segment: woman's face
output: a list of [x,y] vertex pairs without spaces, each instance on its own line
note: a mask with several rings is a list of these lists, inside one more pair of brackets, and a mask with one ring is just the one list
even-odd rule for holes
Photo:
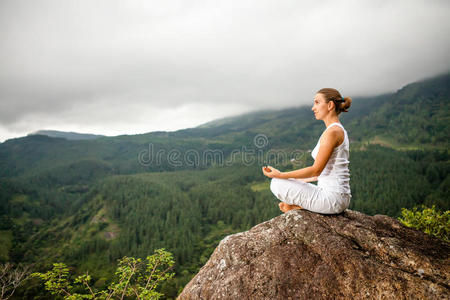
[[314,103],[312,109],[315,115],[315,118],[318,120],[322,120],[328,113],[328,104],[325,99],[323,95],[319,93],[315,95],[314,99]]

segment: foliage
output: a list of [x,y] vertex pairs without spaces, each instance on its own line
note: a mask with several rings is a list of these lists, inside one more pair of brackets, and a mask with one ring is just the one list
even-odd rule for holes
[[13,296],[16,289],[28,278],[29,270],[29,266],[20,265],[14,265],[10,263],[0,264],[0,300],[4,300],[8,299]]
[[72,281],[69,276],[69,270],[64,263],[54,263],[52,270],[45,273],[33,273],[32,276],[40,278],[45,281],[45,288],[53,295],[61,295],[67,300],[90,299],[123,299],[126,297],[131,297],[137,299],[159,299],[163,294],[156,291],[156,289],[160,283],[173,277],[175,273],[167,273],[173,267],[174,263],[171,253],[166,251],[162,248],[155,251],[156,253],[147,257],[145,262],[141,258],[125,257],[120,259],[115,273],[116,277],[115,281],[111,282],[106,290],[97,290],[90,285],[91,277],[88,273],[78,276]]
[[[449,98],[450,90],[450,75],[446,74],[441,76],[408,85],[404,87],[391,96],[383,97],[389,101],[382,103],[376,101],[377,104],[382,104],[375,110],[369,114],[355,119],[347,127],[351,132],[351,138],[361,140],[367,140],[377,135],[383,136],[403,145],[410,145],[421,146],[425,144],[439,145],[448,148],[449,143],[450,127],[448,126],[450,118],[449,114],[450,104]],[[350,110],[351,112],[353,108],[353,102]]]
[[398,218],[405,226],[411,227],[417,229],[441,239],[447,242],[450,242],[450,211],[441,212],[435,208],[435,204],[430,208],[425,207],[427,206],[422,205],[422,212],[416,206],[411,210],[402,208],[402,216]]
[[437,208],[444,210],[450,209],[449,192],[450,187],[449,166],[449,155],[447,150],[441,151],[420,150],[408,151],[398,151],[378,145],[370,145],[363,151],[351,151],[350,168],[352,197],[350,209],[357,210],[370,215],[383,214],[396,218],[401,215],[401,208],[411,208],[416,205],[424,204],[428,206],[435,204]]
[[[106,289],[114,274],[116,260],[122,257],[144,257],[154,249],[164,247],[174,255],[176,277],[161,283],[162,296],[173,299],[205,262],[223,237],[234,232],[243,231],[280,214],[276,199],[269,189],[270,181],[261,174],[259,162],[240,166],[244,155],[235,157],[232,165],[222,166],[203,162],[178,166],[169,163],[167,152],[177,150],[182,158],[190,151],[222,150],[224,160],[229,161],[233,150],[262,150],[301,151],[301,161],[295,162],[295,168],[301,168],[314,163],[309,152],[324,129],[323,123],[312,119],[310,107],[301,106],[277,111],[263,111],[220,120],[198,127],[175,131],[99,138],[95,140],[73,141],[43,136],[32,136],[9,140],[0,144],[0,243],[0,261],[37,263],[37,271],[55,261],[63,261],[79,270],[89,270],[96,289]],[[449,125],[449,74],[432,80],[406,86],[396,93],[366,98],[354,98],[350,112],[339,116],[349,134],[351,148],[350,166],[352,198],[350,208],[370,215],[384,214],[397,218],[403,208],[411,209],[415,205],[434,205],[444,211],[450,209],[450,164],[448,147]],[[42,297],[43,286],[35,279],[16,291],[15,296],[25,298]],[[160,163],[143,164],[137,159],[143,150],[148,151],[150,142],[155,156],[161,150],[164,154]],[[254,138],[259,133],[268,137],[268,148],[255,148]],[[269,161],[282,171],[291,171],[294,167]],[[75,290],[81,284],[72,282]]]

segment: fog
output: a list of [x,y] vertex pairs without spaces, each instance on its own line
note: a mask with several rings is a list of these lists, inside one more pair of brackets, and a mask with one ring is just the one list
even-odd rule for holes
[[214,119],[262,109],[270,109],[312,104],[315,92],[324,87],[333,87],[350,97],[374,95],[394,91],[409,83],[448,71],[450,58],[450,23],[448,19],[450,1],[218,1],[96,1],[36,1],[1,0],[0,8],[0,142],[41,129],[48,129],[110,135],[133,134],[161,130],[174,130],[196,126]]

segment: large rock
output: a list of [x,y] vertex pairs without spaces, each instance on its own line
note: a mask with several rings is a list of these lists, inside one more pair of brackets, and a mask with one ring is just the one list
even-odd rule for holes
[[355,211],[348,210],[338,215],[322,215],[303,210],[293,210],[253,227],[248,231],[227,236],[220,243],[208,261],[185,287],[177,299],[354,299],[450,299],[449,284],[450,265],[449,256],[450,245],[416,230],[405,227],[399,221],[384,215],[369,216]]

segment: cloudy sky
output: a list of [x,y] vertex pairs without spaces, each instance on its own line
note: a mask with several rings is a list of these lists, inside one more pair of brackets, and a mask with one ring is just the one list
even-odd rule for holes
[[0,142],[41,129],[48,129],[112,135],[141,133],[159,130],[173,130],[196,126],[211,120],[261,109],[280,108],[312,103],[315,91],[323,87],[335,87],[345,96],[355,97],[395,91],[407,83],[450,71],[450,21],[450,0],[400,1],[371,1],[225,0],[136,1],[58,0],[51,1],[35,0],[0,0]]

